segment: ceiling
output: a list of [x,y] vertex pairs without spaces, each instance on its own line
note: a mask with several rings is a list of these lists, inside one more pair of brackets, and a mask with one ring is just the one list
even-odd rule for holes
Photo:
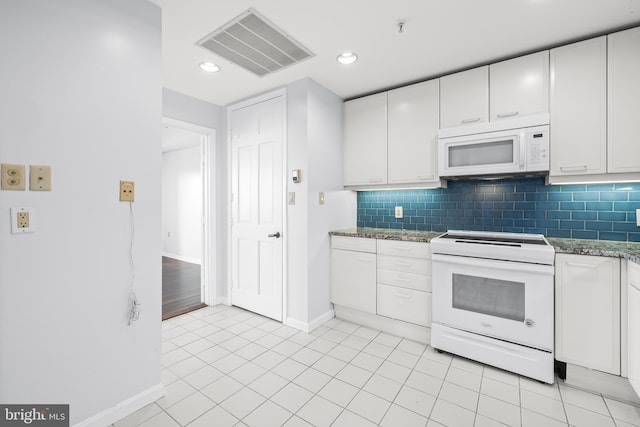
[[[163,22],[163,86],[169,89],[222,106],[306,77],[312,78],[344,99],[350,98],[480,65],[631,26],[640,25],[640,0],[329,0],[317,1],[283,0],[149,0],[162,8]],[[315,54],[313,58],[263,77],[259,77],[197,46],[196,42],[252,7]],[[350,66],[340,65],[335,57],[344,50],[356,51],[360,59]],[[206,74],[197,67],[202,61],[211,61],[222,67],[218,73]],[[404,31],[399,34],[397,22],[405,19]]]

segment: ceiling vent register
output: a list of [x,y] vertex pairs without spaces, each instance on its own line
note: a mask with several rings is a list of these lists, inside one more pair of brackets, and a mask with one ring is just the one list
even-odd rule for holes
[[271,23],[253,9],[249,9],[217,30],[197,42],[199,46],[261,77],[298,63],[314,56],[314,54],[297,41],[290,37],[280,29]]

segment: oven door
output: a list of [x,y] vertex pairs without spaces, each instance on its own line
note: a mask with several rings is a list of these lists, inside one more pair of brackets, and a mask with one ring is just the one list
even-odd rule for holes
[[548,351],[553,351],[554,299],[553,266],[437,254],[432,254],[432,261],[432,322]]

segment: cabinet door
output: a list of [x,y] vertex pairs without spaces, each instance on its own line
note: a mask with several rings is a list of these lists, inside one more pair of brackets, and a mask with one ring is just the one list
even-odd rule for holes
[[556,359],[566,362],[620,376],[620,260],[616,258],[574,255],[570,254],[556,254],[555,314],[556,330],[555,337]]
[[488,122],[489,118],[488,112],[489,100],[489,66],[485,66],[442,77],[440,81],[440,106],[441,112],[440,127],[444,128],[470,124]]
[[639,138],[640,130],[640,27],[608,35],[609,50],[608,55],[608,173],[640,172]]
[[363,311],[368,313],[375,314],[376,310],[376,254],[336,249],[331,249],[331,301],[336,304],[341,305]]
[[344,103],[343,142],[343,176],[345,186],[358,185],[387,184],[387,92],[348,101]]
[[439,80],[433,80],[393,90],[388,92],[388,183],[410,183],[433,182],[438,179],[437,170],[436,148],[439,125]]
[[551,137],[550,141],[551,157],[550,176],[559,176],[606,173],[606,156],[607,136],[606,111],[607,107],[606,88],[607,71],[606,66],[607,54],[606,37],[597,38],[553,49],[550,53],[551,85],[550,101],[551,105]]
[[628,376],[629,380],[637,395],[640,396],[640,266],[630,261],[628,264],[628,311],[627,350]]
[[549,73],[549,51],[543,51],[490,65],[490,121],[493,121],[536,114],[548,113]]

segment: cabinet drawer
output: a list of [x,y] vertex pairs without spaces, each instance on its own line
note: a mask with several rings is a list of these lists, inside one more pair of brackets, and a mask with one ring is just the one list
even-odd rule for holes
[[391,255],[416,258],[431,259],[431,254],[430,246],[428,243],[391,240],[378,240],[377,245],[377,254]]
[[387,270],[381,269],[377,269],[377,282],[383,284],[396,286],[411,289],[431,292],[431,276],[411,273]]
[[413,323],[424,326],[429,326],[431,322],[431,293],[395,287],[382,284],[377,284],[377,314],[388,317]]
[[351,237],[339,236],[331,236],[331,244],[333,249],[339,249],[356,251],[363,252],[376,253],[376,239],[366,238]]
[[431,260],[418,259],[378,254],[377,259],[377,267],[380,269],[425,275],[431,275]]

